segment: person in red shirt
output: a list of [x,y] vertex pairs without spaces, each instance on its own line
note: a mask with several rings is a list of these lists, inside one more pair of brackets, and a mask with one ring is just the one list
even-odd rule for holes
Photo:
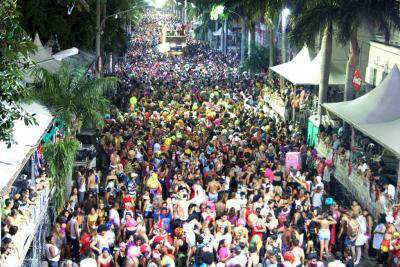
[[83,255],[87,255],[87,254],[89,251],[90,244],[91,240],[91,236],[86,230],[82,230],[81,236],[80,238],[80,242],[81,246],[80,249],[80,254]]

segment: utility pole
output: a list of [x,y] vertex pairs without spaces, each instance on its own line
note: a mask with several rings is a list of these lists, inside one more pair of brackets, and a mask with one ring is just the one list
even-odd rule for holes
[[101,77],[101,66],[99,66],[99,62],[101,61],[101,19],[101,9],[100,0],[96,0],[96,30],[97,28],[96,37],[96,52],[97,66],[96,75],[97,77]]

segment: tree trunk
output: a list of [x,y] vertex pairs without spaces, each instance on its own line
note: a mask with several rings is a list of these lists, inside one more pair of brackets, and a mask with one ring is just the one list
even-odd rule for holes
[[[274,31],[272,27],[269,27],[269,68],[273,67],[274,63]],[[269,78],[272,78],[272,72],[270,69],[268,72]]]
[[111,51],[109,54],[109,73],[113,73],[114,70],[113,65],[114,65],[113,62],[113,54]]
[[224,34],[223,41],[224,39],[223,53],[226,54],[227,52],[227,39],[228,34],[227,19],[224,19],[224,26],[223,24],[224,30]]
[[224,40],[225,30],[224,23],[222,23],[221,27],[220,42],[220,46],[221,52],[224,52]]
[[212,46],[212,42],[213,38],[212,31],[213,30],[209,29],[207,31],[207,39],[210,49]]
[[249,37],[248,44],[248,58],[252,57],[251,56],[252,51],[251,50],[251,46],[255,44],[255,27],[253,23],[250,26],[249,30],[249,34],[248,39]]
[[[101,24],[101,9],[100,0],[96,0],[96,26],[97,30],[96,35],[96,54],[97,60],[101,55],[101,28],[100,30]],[[97,77],[100,77],[101,73],[99,66],[98,65],[97,72]]]
[[287,40],[286,29],[284,29],[282,30],[281,43],[281,52],[282,64],[285,63],[286,63],[287,59]]
[[188,21],[187,14],[187,0],[185,0],[184,3],[184,24],[186,25]]
[[[218,50],[218,36],[216,36],[215,39],[215,50]],[[219,31],[218,30],[218,20],[215,20],[215,32]]]
[[[359,62],[360,50],[358,43],[357,36],[357,31],[355,30],[350,38],[350,42],[349,55],[346,67],[346,76],[345,80],[344,97],[344,101],[352,100],[354,97],[354,90],[352,84],[353,79],[353,75],[357,66]],[[343,122],[343,127],[344,131],[346,134],[350,132],[350,125],[345,122]]]
[[[281,58],[282,62],[280,63],[286,63],[287,42],[286,29],[286,28],[282,26],[281,44]],[[284,89],[285,81],[284,77],[282,76],[280,76],[280,85],[281,89]]]
[[248,31],[248,35],[247,39],[248,43],[247,56],[249,60],[251,56],[251,30],[249,27]]
[[[107,14],[107,2],[106,0],[102,0],[101,3],[101,21],[104,21],[101,26],[103,28],[100,30],[105,31],[106,25],[106,19],[105,21]],[[100,55],[104,58],[104,64],[106,61],[105,45],[104,41],[103,43],[101,43],[100,51]]]
[[250,30],[251,36],[251,43],[254,44],[255,44],[255,26],[253,22],[251,26],[251,32]]
[[132,32],[132,23],[131,19],[128,19],[127,32],[129,36],[130,39]]
[[354,91],[352,87],[353,75],[357,66],[359,62],[360,50],[358,43],[357,36],[357,32],[355,31],[350,38],[350,48],[349,55],[346,67],[346,76],[344,94],[344,101],[352,100],[354,95]]
[[329,80],[331,63],[332,55],[332,42],[333,28],[331,23],[328,23],[325,28],[323,34],[322,44],[321,48],[322,52],[321,66],[320,79],[319,87],[318,108],[318,115],[322,116],[322,103],[326,102],[329,85]]
[[241,23],[241,34],[240,53],[240,57],[241,63],[243,63],[245,58],[245,53],[246,31],[246,27],[245,20],[242,20]]

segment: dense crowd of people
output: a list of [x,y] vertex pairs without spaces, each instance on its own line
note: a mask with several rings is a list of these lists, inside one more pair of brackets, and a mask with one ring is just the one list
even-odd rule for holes
[[[146,15],[133,34],[127,61],[117,66],[115,70],[121,81],[120,87],[111,95],[115,106],[106,117],[107,125],[101,132],[98,170],[81,168],[77,173],[71,196],[63,212],[58,216],[51,235],[47,239],[47,260],[51,266],[57,266],[64,259],[71,259],[82,266],[204,266],[313,266],[353,266],[361,263],[362,257],[374,256],[383,264],[397,264],[400,256],[400,240],[392,216],[384,217],[378,224],[355,201],[351,207],[341,207],[329,194],[333,192],[331,161],[317,156],[306,144],[304,131],[294,124],[285,123],[270,109],[264,97],[264,77],[237,72],[236,55],[224,55],[208,48],[205,43],[189,39],[186,53],[181,56],[171,56],[160,53],[155,49],[159,42],[162,25],[176,26],[178,22],[167,16]],[[287,152],[299,152],[298,166],[287,165],[286,157]]]

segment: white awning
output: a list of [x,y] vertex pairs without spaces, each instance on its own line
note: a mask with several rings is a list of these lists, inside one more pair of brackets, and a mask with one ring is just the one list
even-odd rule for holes
[[38,125],[25,125],[23,120],[16,121],[14,125],[14,140],[17,143],[8,148],[5,142],[0,142],[0,171],[1,175],[0,184],[0,193],[7,189],[13,182],[26,161],[37,147],[40,142],[42,137],[46,132],[53,118],[49,111],[43,106],[37,103],[33,103],[29,104],[23,104],[22,106],[29,114],[36,114],[35,117]]
[[322,105],[326,109],[352,125],[362,132],[393,152],[398,156],[400,156],[400,95],[400,73],[398,67],[395,65],[387,77],[382,81],[380,85],[368,93],[354,100],[336,103],[326,103]]

